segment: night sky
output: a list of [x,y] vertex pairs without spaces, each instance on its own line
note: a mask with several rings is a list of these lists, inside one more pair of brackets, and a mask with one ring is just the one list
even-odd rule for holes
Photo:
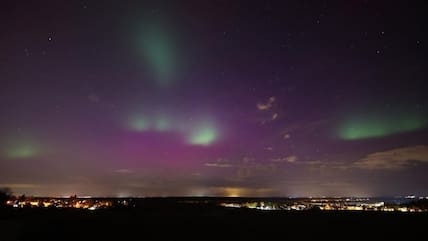
[[0,13],[0,186],[9,187],[17,194],[38,195],[151,196],[363,196],[428,195],[428,17],[422,1],[253,1],[169,1],[80,1],[10,1],[1,4]]

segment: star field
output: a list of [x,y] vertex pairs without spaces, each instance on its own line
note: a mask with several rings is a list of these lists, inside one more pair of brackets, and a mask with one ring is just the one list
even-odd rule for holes
[[152,196],[336,196],[427,195],[428,127],[426,16],[423,5],[416,3],[393,3],[389,1],[304,1],[267,1],[254,3],[246,1],[185,1],[167,4],[154,1],[48,1],[41,3],[12,2],[4,4],[0,13],[3,26],[0,39],[0,186],[10,187],[15,193],[33,195]]

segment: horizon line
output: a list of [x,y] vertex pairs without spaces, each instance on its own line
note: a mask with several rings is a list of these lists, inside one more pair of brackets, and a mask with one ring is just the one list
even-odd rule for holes
[[126,199],[130,198],[147,199],[159,199],[176,198],[181,199],[190,198],[201,199],[206,198],[213,199],[217,198],[219,199],[223,198],[228,199],[240,198],[245,199],[322,199],[320,198],[327,199],[352,198],[364,198],[368,199],[383,198],[394,198],[417,199],[428,199],[428,195],[403,195],[387,196],[389,195],[381,196],[185,196],[187,195],[181,196],[125,196],[121,197],[115,196],[105,196],[77,195],[73,195],[67,196],[63,195],[61,196],[55,195],[51,196],[37,195],[38,196],[32,195],[23,194],[19,195],[11,195],[11,197],[16,197],[23,196],[37,198],[77,198],[81,199],[86,198],[90,198],[94,199],[99,198]]

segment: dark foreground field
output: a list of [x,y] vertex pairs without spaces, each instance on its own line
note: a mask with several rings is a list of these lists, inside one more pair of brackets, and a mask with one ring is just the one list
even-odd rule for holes
[[391,213],[369,212],[332,212],[310,211],[291,212],[275,211],[263,211],[243,209],[228,209],[210,205],[188,204],[178,204],[166,206],[151,206],[136,208],[117,208],[93,211],[70,209],[0,209],[0,241],[19,240],[25,241],[32,240],[159,240],[296,240],[354,240],[358,239],[371,240],[385,240],[389,238],[408,240],[425,240],[426,228],[428,224],[428,213]]

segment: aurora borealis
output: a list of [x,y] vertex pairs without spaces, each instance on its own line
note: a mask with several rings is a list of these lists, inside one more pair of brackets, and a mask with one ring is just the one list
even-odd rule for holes
[[174,50],[172,42],[172,36],[163,30],[164,28],[161,26],[152,26],[147,29],[142,31],[140,40],[138,40],[142,42],[137,44],[142,46],[140,47],[140,51],[150,69],[152,70],[154,78],[159,85],[162,86],[168,85],[172,80],[176,67],[176,62]]
[[428,155],[428,104],[426,15],[422,7],[414,3],[405,6],[385,1],[345,1],[341,2],[318,1],[308,4],[297,1],[206,1],[182,1],[168,4],[155,1],[109,1],[97,2],[75,1],[46,1],[42,3],[11,2],[2,6],[1,22],[10,23],[3,28],[0,41],[0,187],[14,187],[14,192],[30,195],[153,196],[337,196],[428,195]]
[[32,146],[27,144],[23,144],[23,145],[9,148],[11,149],[6,150],[7,156],[8,158],[13,159],[26,158],[30,158],[36,155],[37,151],[35,147]]
[[371,138],[379,137],[383,137],[396,134],[414,131],[425,128],[427,121],[424,117],[416,116],[409,114],[398,114],[400,115],[378,116],[372,116],[368,115],[362,118],[346,122],[345,123],[341,129],[340,127],[339,133],[340,137],[346,140],[353,140]]
[[194,130],[190,138],[190,143],[196,145],[209,145],[216,140],[217,135],[215,129],[209,127],[206,127],[202,128],[196,128],[196,130]]

